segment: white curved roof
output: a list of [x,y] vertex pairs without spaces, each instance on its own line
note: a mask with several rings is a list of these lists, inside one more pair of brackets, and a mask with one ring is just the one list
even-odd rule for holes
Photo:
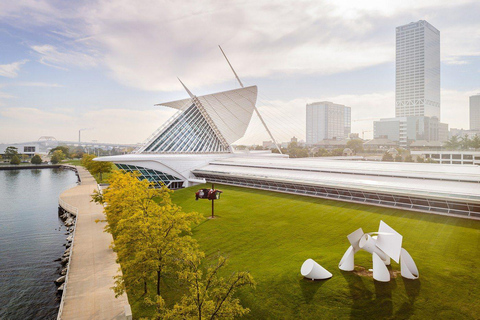
[[[221,92],[197,97],[200,102],[226,141],[231,144],[241,138],[245,133],[252,116],[257,97],[257,85],[248,87]],[[184,111],[194,103],[192,98],[157,104],[168,107]]]

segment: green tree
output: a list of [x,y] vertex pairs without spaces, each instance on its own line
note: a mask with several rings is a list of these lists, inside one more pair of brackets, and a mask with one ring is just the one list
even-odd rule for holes
[[419,156],[416,157],[416,162],[419,163],[424,163],[425,162],[423,157]]
[[453,136],[445,142],[444,143],[444,147],[448,150],[458,150],[461,146],[461,142],[458,135],[455,135]]
[[328,150],[324,148],[320,148],[315,152],[314,156],[317,157],[322,157],[329,156],[330,154]]
[[38,155],[34,155],[31,159],[31,163],[37,165],[42,163],[42,160],[40,156]]
[[362,152],[363,152],[363,141],[360,139],[352,139],[347,141],[346,147],[351,149],[356,154]]
[[89,171],[94,175],[99,175],[100,182],[101,181],[103,181],[103,173],[108,173],[112,172],[112,165],[114,165],[110,162],[97,161],[93,161],[91,162]]
[[10,161],[10,164],[17,165],[21,164],[19,163],[21,162],[19,157],[17,156],[19,155],[14,154],[16,155],[13,155]]
[[57,146],[49,151],[49,155],[53,155],[54,152],[59,150],[63,153],[65,158],[70,158],[70,152],[69,147],[65,146]]
[[382,157],[382,161],[387,161],[391,162],[395,160],[394,159],[392,155],[391,155],[388,151],[384,153]]
[[405,156],[404,162],[414,162],[414,161],[411,155],[409,154]]
[[14,157],[12,156],[18,155],[18,148],[17,148],[13,146],[10,146],[5,149],[5,158],[7,159],[11,159]]
[[61,162],[61,161],[65,159],[65,156],[62,150],[57,150],[55,151],[54,151],[51,157],[51,160],[52,164],[56,164]]
[[81,165],[85,167],[86,169],[90,171],[92,166],[94,162],[93,160],[95,157],[95,155],[88,154],[84,154],[81,161]]
[[343,150],[345,150],[341,148],[337,148],[331,151],[331,153],[332,156],[342,156],[343,154]]
[[464,135],[466,136],[461,137],[460,140],[460,146],[462,150],[466,150],[470,149],[471,145],[471,140],[467,134]]
[[227,278],[224,278],[219,275],[220,271],[227,263],[227,259],[221,256],[215,265],[211,266],[205,271],[200,267],[201,259],[191,259],[186,262],[186,269],[180,273],[180,277],[188,283],[188,292],[173,308],[169,310],[164,307],[163,301],[157,300],[158,307],[156,318],[161,319],[232,319],[246,315],[250,310],[242,306],[239,300],[233,297],[234,293],[240,288],[245,287],[255,287],[255,281],[249,272],[235,272]]
[[394,159],[396,163],[397,162],[402,162],[403,160],[402,156],[399,154],[397,155],[396,155]]
[[475,149],[475,150],[480,149],[480,135],[479,137],[476,133],[471,140],[471,147]]

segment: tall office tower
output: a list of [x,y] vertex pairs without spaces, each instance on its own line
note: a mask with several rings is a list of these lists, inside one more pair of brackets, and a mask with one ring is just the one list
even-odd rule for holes
[[306,141],[307,145],[311,145],[321,141],[324,139],[342,139],[347,138],[351,131],[351,109],[352,108],[326,101],[321,102],[317,102],[306,105]]
[[396,117],[415,116],[437,117],[440,121],[440,32],[425,20],[414,22],[396,28]]
[[478,95],[470,96],[469,100],[470,104],[470,130],[480,130],[480,94],[476,94]]

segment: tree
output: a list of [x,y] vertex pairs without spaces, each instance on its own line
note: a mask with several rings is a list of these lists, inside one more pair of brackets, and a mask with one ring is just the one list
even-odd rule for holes
[[444,147],[448,150],[457,150],[461,147],[461,143],[458,135],[455,135],[445,142],[444,143]]
[[70,151],[68,147],[66,146],[57,146],[49,151],[49,155],[53,155],[55,151],[59,151],[59,149],[63,153],[65,158],[70,158]]
[[12,156],[18,155],[18,148],[11,146],[10,146],[5,149],[5,158],[7,159],[11,159],[14,157]]
[[409,154],[405,157],[404,162],[414,162],[414,161],[411,155]]
[[419,163],[424,163],[425,162],[423,157],[419,156],[416,157],[416,162]]
[[81,165],[85,167],[89,172],[93,164],[93,160],[95,157],[95,155],[88,154],[84,154],[81,161]]
[[394,159],[396,163],[397,162],[402,162],[403,160],[402,156],[399,154],[397,155],[396,155]]
[[92,161],[91,165],[90,166],[90,172],[95,175],[99,175],[100,181],[104,180],[103,179],[103,173],[110,173],[112,170],[112,165],[114,165],[110,162],[96,161]]
[[65,159],[65,155],[62,150],[58,150],[54,151],[51,157],[51,160],[52,164],[56,164],[60,162]]
[[460,143],[462,151],[463,150],[468,150],[471,146],[471,141],[468,135],[466,133],[465,136],[460,139]]
[[314,154],[315,157],[322,157],[329,156],[330,154],[328,150],[324,148],[319,148]]
[[112,234],[115,240],[114,249],[122,266],[123,274],[116,277],[115,291],[117,295],[122,294],[126,286],[138,288],[141,284],[145,295],[148,293],[148,283],[155,283],[157,289],[155,294],[160,295],[160,286],[163,274],[166,272],[175,270],[182,259],[186,259],[186,256],[197,257],[197,246],[195,241],[190,237],[191,225],[200,222],[202,216],[195,212],[185,213],[179,207],[172,203],[170,196],[172,192],[165,187],[158,189],[153,188],[150,182],[138,179],[138,173],[126,173],[116,170],[109,179],[110,186],[101,194],[97,192],[94,195],[94,201],[104,204],[108,225],[106,231]]
[[16,155],[13,155],[11,159],[10,164],[15,165],[19,165],[20,163],[20,157],[19,159],[18,155],[14,154]]
[[83,148],[79,146],[78,146],[74,148],[73,149],[70,153],[70,158],[77,158],[81,159],[85,153]]
[[387,161],[391,162],[395,160],[394,159],[392,155],[391,155],[388,151],[384,153],[382,157],[382,161]]
[[93,175],[99,175],[99,178],[101,182],[103,179],[103,173],[110,173],[112,170],[112,163],[110,162],[96,161],[92,160],[97,157],[94,155],[84,154],[82,158],[81,164]]
[[343,150],[345,150],[341,148],[337,148],[335,149],[334,149],[330,152],[332,156],[342,156],[343,154]]
[[34,155],[31,160],[31,163],[37,165],[42,163],[42,160],[40,156],[38,155]]
[[476,133],[471,140],[471,147],[475,149],[475,151],[478,149],[480,149],[480,135],[479,137]]
[[163,301],[157,299],[157,318],[162,319],[233,319],[247,314],[250,310],[241,305],[239,299],[234,298],[233,296],[237,289],[244,287],[255,287],[255,281],[249,272],[235,272],[227,278],[220,277],[219,272],[227,263],[227,259],[221,256],[215,265],[211,266],[204,272],[200,267],[201,259],[191,259],[186,262],[186,269],[180,273],[180,277],[188,283],[188,292],[182,298],[173,308],[169,310],[164,307]]
[[351,149],[356,154],[362,152],[363,152],[363,141],[360,139],[352,139],[347,141],[346,147]]

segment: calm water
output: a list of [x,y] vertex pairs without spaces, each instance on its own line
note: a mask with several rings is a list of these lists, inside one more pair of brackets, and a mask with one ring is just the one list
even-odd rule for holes
[[77,179],[74,171],[55,169],[35,169],[31,170],[0,171],[0,319],[55,319],[57,315],[59,300],[56,294],[56,286],[53,281],[60,276],[59,271],[60,262],[54,260],[60,258],[65,249],[66,229],[58,216],[58,197],[61,192],[76,185]]

